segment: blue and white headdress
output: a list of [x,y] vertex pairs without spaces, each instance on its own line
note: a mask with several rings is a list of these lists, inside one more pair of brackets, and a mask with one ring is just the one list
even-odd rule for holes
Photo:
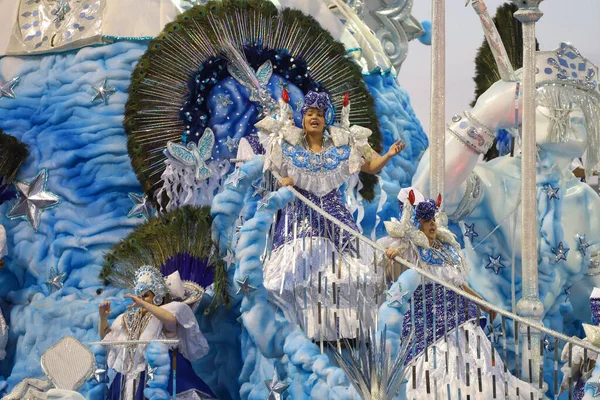
[[154,267],[150,266],[143,266],[136,271],[135,280],[134,292],[136,296],[141,296],[151,290],[154,294],[154,299],[153,301],[155,305],[162,305],[165,296],[169,291],[165,279],[160,271]]
[[326,125],[332,125],[334,122],[335,110],[331,102],[328,94],[324,92],[309,91],[306,95],[304,100],[304,104],[301,109],[302,119],[310,108],[315,108],[320,110],[324,112],[325,121]]
[[419,247],[426,248],[430,247],[429,241],[424,233],[420,231],[421,224],[419,220],[429,221],[435,217],[437,220],[438,230],[436,238],[443,243],[447,243],[454,246],[459,246],[453,233],[446,227],[447,219],[445,215],[439,208],[441,204],[441,195],[437,200],[427,199],[415,188],[409,187],[401,190],[398,197],[400,208],[400,220],[393,218],[389,221],[384,222],[387,231],[390,236],[398,238],[405,239]]

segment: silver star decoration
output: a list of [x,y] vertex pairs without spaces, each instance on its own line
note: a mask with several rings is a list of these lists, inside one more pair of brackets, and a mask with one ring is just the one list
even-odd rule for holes
[[555,188],[550,184],[548,184],[543,187],[544,192],[546,192],[548,199],[549,200],[554,199],[552,198],[559,199],[558,192],[561,189],[559,188]]
[[593,398],[600,396],[600,381],[598,382],[589,382],[589,380],[586,384],[586,386],[592,387],[593,391],[592,397],[595,397]]
[[485,269],[492,269],[496,275],[498,274],[501,269],[506,268],[501,262],[501,255],[498,255],[498,257],[493,257],[489,255],[488,256],[489,262],[485,267]]
[[93,378],[95,379],[97,383],[102,383],[104,380],[104,375],[106,372],[106,370],[104,369],[96,369],[94,372]]
[[252,197],[258,197],[256,196],[262,197],[262,196],[266,191],[266,190],[259,181],[258,183],[253,183],[252,186],[254,189],[254,191]]
[[470,224],[465,224],[465,231],[464,236],[469,238],[472,244],[473,240],[473,237],[477,237],[478,235],[475,230],[474,225],[474,223]]
[[60,26],[60,22],[64,20],[66,15],[71,9],[68,0],[59,0],[58,3],[58,7],[56,10],[52,10],[52,14],[56,17],[53,22],[55,22],[56,26],[58,27]]
[[94,96],[93,96],[91,101],[93,102],[97,100],[98,99],[102,99],[102,100],[106,106],[107,105],[109,97],[116,92],[116,88],[107,86],[107,79],[105,78],[103,83],[101,86],[97,87],[92,87],[95,92]]
[[65,279],[67,274],[63,272],[63,273],[58,274],[55,268],[51,267],[49,276],[45,283],[50,289],[51,293],[55,290],[61,290],[63,287]]
[[225,185],[228,186],[230,185],[236,188],[238,187],[239,183],[245,176],[246,175],[242,174],[240,169],[236,168],[233,173],[230,174],[227,181],[226,181]]
[[260,200],[259,200],[257,208],[257,211],[261,211],[262,210],[269,205],[270,201],[275,195],[275,193],[271,192],[266,196]]
[[226,255],[223,259],[226,263],[227,269],[229,269],[231,265],[235,263],[235,257],[233,253],[228,249],[227,248]]
[[563,246],[563,242],[559,242],[559,244],[557,248],[551,248],[552,252],[556,255],[555,259],[555,263],[557,263],[561,260],[567,260],[567,254],[570,250],[569,248],[565,249]]
[[410,293],[407,291],[402,291],[401,284],[393,285],[390,289],[385,291],[387,298],[387,304],[389,307],[398,308],[399,310],[404,303],[404,298]]
[[238,148],[240,138],[233,138],[229,136],[227,136],[227,138],[224,144],[230,152],[232,152],[236,149]]
[[11,219],[20,218],[26,218],[36,232],[38,228],[41,220],[42,212],[58,204],[61,199],[53,193],[46,191],[47,177],[47,169],[42,169],[34,179],[29,183],[19,181],[15,181],[15,185],[18,191],[18,198],[17,202],[6,216]]
[[294,102],[294,103],[296,110],[296,112],[301,112],[302,106],[303,108],[304,102],[302,101],[298,101]]
[[545,336],[543,342],[544,347],[547,352],[551,352],[554,351],[555,347],[553,341],[552,342],[548,336]]
[[230,98],[230,96],[228,93],[227,95],[223,94],[218,94],[216,99],[219,106],[223,107],[227,107],[228,105],[233,104],[233,103]]
[[264,380],[265,384],[269,392],[267,400],[281,400],[285,391],[287,390],[290,385],[287,383],[279,381],[276,368],[275,367],[273,374],[272,380]]
[[0,99],[4,97],[10,98],[12,99],[16,98],[16,96],[13,89],[20,81],[20,76],[13,77],[13,78],[7,81],[5,81],[0,75]]
[[157,367],[149,367],[148,370],[147,374],[148,376],[148,381],[150,381],[154,380],[155,376],[154,377],[156,370],[159,368]]
[[143,194],[139,194],[131,192],[127,194],[134,204],[126,216],[130,218],[141,216],[148,221],[152,213],[152,206],[148,199],[147,195]]
[[588,247],[590,247],[586,240],[586,235],[582,235],[578,237],[579,240],[578,249],[584,257],[586,256],[586,251]]
[[235,279],[238,284],[239,288],[237,292],[236,293],[238,296],[241,292],[242,293],[246,296],[248,296],[250,292],[256,290],[257,288],[249,284],[248,279],[249,281],[249,276],[245,276],[244,280]]

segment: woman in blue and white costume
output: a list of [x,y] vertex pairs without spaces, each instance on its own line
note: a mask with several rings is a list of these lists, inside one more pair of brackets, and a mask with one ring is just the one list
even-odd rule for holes
[[[404,298],[410,298],[408,310],[403,317],[402,340],[408,340],[411,330],[415,330],[412,341],[408,348],[407,399],[464,398],[469,395],[474,399],[510,398],[530,399],[530,392],[539,393],[529,384],[519,380],[504,370],[504,365],[497,351],[492,347],[477,318],[477,308],[472,302],[466,305],[462,298],[427,279],[416,284],[413,280],[402,275],[399,279]],[[445,214],[439,210],[440,200],[425,199],[423,195],[413,188],[402,189],[398,197],[401,208],[401,219],[384,222],[390,236],[380,239],[378,243],[387,248],[386,255],[390,258],[400,256],[424,270],[457,287],[479,297],[466,283],[470,268],[463,256],[453,233],[449,231]],[[387,270],[394,280],[398,279],[398,273]],[[480,368],[482,389],[479,391],[478,372]],[[427,358],[423,351],[427,345]],[[413,365],[415,370],[413,388]],[[430,394],[426,393],[429,384]],[[408,277],[413,271],[407,271]]]
[[[383,270],[378,281],[372,259],[365,258],[365,262],[358,258],[350,236],[297,199],[286,206],[276,225],[272,252],[264,264],[264,285],[270,293],[271,298],[283,311],[288,319],[294,321],[298,319],[309,338],[332,341],[341,338],[355,338],[359,318],[366,327],[372,324],[376,310],[376,282],[383,283]],[[362,171],[374,174],[379,172],[391,158],[400,153],[404,146],[401,141],[394,143],[385,155],[380,156],[367,144],[371,130],[358,126],[349,126],[349,101],[346,95],[340,125],[333,126],[334,111],[327,94],[310,91],[301,110],[303,128],[296,127],[290,115],[291,111],[286,101],[280,99],[278,118],[267,117],[256,124],[265,150],[265,170],[269,169],[281,175],[283,186],[292,186],[319,208],[358,231],[356,223],[346,207],[340,189],[352,175]],[[288,99],[285,91],[282,99]]]
[[[145,266],[138,269],[135,276],[134,294],[124,295],[133,301],[128,311],[118,316],[109,328],[108,317],[111,312],[111,302],[102,302],[99,307],[100,320],[98,329],[101,338],[105,342],[164,339],[179,339],[177,358],[177,393],[196,391],[204,399],[212,398],[212,391],[193,370],[191,363],[205,356],[209,350],[208,343],[200,330],[194,313],[188,305],[171,299],[185,297],[185,291],[178,271],[165,279],[159,270],[150,266]],[[118,345],[109,347],[107,358],[108,367],[118,374],[113,378],[110,390],[110,400],[143,400],[148,366],[145,356],[148,345],[127,346]],[[166,390],[172,394],[172,376],[170,376]]]

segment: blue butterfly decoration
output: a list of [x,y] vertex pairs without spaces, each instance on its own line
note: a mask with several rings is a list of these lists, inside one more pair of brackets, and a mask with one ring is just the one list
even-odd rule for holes
[[166,156],[188,167],[195,167],[195,178],[198,180],[206,179],[212,175],[212,172],[205,162],[210,159],[215,142],[215,137],[213,132],[210,128],[206,128],[203,135],[199,141],[197,146],[195,142],[189,142],[186,146],[173,142],[168,142],[167,145]]

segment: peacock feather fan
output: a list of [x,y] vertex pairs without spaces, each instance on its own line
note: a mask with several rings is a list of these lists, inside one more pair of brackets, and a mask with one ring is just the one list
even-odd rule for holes
[[213,305],[230,304],[227,292],[227,275],[224,264],[218,256],[217,248],[211,238],[211,222],[210,209],[189,206],[185,206],[162,215],[153,217],[147,222],[137,227],[133,232],[114,247],[105,257],[105,261],[99,277],[106,283],[125,288],[134,287],[135,273],[143,265],[151,265],[161,269],[165,276],[179,270],[181,279],[192,281],[205,288],[214,282],[214,292]]
[[29,154],[28,147],[13,136],[6,134],[0,128],[0,205],[1,203],[12,198],[17,194],[11,189],[11,184],[15,177],[18,170]]
[[[510,61],[514,69],[516,70],[522,67],[523,55],[523,43],[522,24],[518,20],[514,18],[514,13],[518,10],[518,6],[513,3],[507,3],[498,7],[493,21],[498,31],[502,41],[505,47]],[[475,84],[475,100],[472,101],[471,106],[474,106],[477,99],[480,96],[492,85],[501,79],[493,54],[488,43],[485,39],[478,50],[475,60],[475,74],[474,78]],[[483,158],[488,161],[500,155],[497,144],[497,139]],[[501,134],[500,137],[511,137],[507,134]],[[536,50],[539,50],[539,46],[536,41]]]
[[[159,189],[161,176],[165,168],[165,149],[168,141],[198,142],[207,126],[215,131],[215,123],[211,123],[215,110],[210,108],[209,99],[214,89],[231,76],[228,71],[226,55],[223,48],[223,35],[242,52],[251,67],[256,70],[267,61],[271,61],[274,74],[294,85],[304,93],[312,90],[329,92],[339,120],[345,92],[349,93],[352,108],[350,122],[372,129],[371,144],[376,151],[381,151],[381,136],[374,107],[374,101],[364,83],[360,67],[347,56],[344,46],[336,40],[311,17],[292,9],[278,10],[271,2],[264,0],[224,0],[194,7],[183,13],[173,22],[167,25],[159,36],[150,42],[148,49],[133,71],[124,123],[128,138],[128,148],[133,167],[146,193],[156,204],[155,193]],[[249,126],[238,138],[251,134],[262,109],[249,101],[245,108],[255,110],[246,122]],[[361,176],[364,188],[361,193],[366,200],[374,198],[373,188],[377,178],[367,175]],[[236,155],[224,148],[219,152],[217,147],[225,141],[216,131],[217,141],[211,159],[230,159]],[[273,92],[273,97],[280,96],[280,92]]]

